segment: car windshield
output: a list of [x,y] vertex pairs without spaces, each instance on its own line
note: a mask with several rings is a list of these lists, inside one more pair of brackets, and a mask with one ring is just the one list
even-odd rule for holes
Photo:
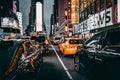
[[83,44],[85,42],[82,40],[78,40],[73,39],[69,40],[69,43],[72,44]]
[[119,38],[120,31],[113,31],[115,32],[110,32],[106,37],[106,44],[109,45],[115,45],[120,44],[120,36]]

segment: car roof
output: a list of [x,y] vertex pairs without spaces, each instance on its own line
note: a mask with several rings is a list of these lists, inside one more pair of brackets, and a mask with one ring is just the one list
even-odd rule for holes
[[71,37],[73,38],[65,38],[69,40],[72,39],[74,39],[79,40],[77,39],[85,40],[82,38],[77,38],[73,37],[75,38]]
[[120,30],[120,27],[116,27],[114,28],[108,29],[98,32],[98,34],[102,32],[106,32],[107,30],[107,32],[112,31],[118,30],[116,31]]

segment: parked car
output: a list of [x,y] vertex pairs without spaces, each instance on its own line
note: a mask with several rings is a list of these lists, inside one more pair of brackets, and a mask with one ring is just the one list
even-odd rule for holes
[[[40,51],[40,50],[35,48],[35,51],[34,49],[33,53],[28,51],[29,51],[32,49],[30,49],[27,51],[28,52],[29,53],[26,53],[26,51],[24,51],[23,44],[26,42],[23,40],[24,41],[20,40],[1,40],[0,43],[1,47],[0,45],[0,80],[11,80],[15,75],[16,74],[24,72],[29,72],[31,68],[31,65],[29,65],[31,61],[34,57],[34,64],[35,70],[31,72],[33,72],[37,71],[39,65],[43,63],[43,57]],[[30,46],[28,47],[27,45],[27,48],[31,48],[30,47]],[[29,54],[26,56],[24,55]]]
[[82,38],[65,38],[65,40],[61,43],[59,45],[59,50],[65,55],[72,55],[76,54],[76,51],[80,49],[82,46],[84,42],[84,39]]
[[84,43],[82,49],[78,51],[77,52],[74,58],[74,60],[75,70],[80,73],[85,75],[91,79],[93,80],[93,79],[97,80],[101,79],[99,80],[120,80],[119,73],[120,75],[120,35],[119,37],[120,33],[120,28],[115,28],[113,29],[108,29],[110,30],[103,31],[97,34],[92,37],[87,41]]

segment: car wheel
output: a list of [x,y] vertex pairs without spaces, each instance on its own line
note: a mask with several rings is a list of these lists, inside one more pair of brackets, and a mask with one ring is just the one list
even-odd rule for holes
[[75,71],[81,74],[86,76],[90,79],[94,80],[94,75],[92,71],[92,67],[90,63],[84,60],[84,62],[82,61],[84,57],[80,56],[77,54],[76,56],[75,54],[74,61]]
[[74,62],[74,64],[76,72],[81,73],[83,73],[85,71],[85,67],[81,61],[80,60],[78,55],[75,55]]

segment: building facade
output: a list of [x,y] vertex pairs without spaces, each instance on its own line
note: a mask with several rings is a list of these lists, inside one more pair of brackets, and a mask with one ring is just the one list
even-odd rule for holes
[[[64,35],[68,36],[66,37],[71,37],[74,33],[74,26],[78,24],[79,24],[79,0],[59,0],[59,4],[57,5],[59,5],[58,10],[59,21],[59,25],[63,25],[60,27],[63,27],[63,30],[61,31],[63,34]],[[65,23],[64,24],[64,25],[61,24]]]
[[118,13],[119,13],[119,7],[120,1],[118,0],[79,0],[79,17],[80,15],[79,20],[79,25],[78,23],[76,31],[77,33],[81,33],[80,36],[81,34],[84,38],[87,34],[91,33],[95,33],[109,28],[116,27],[117,27],[117,23],[118,25],[120,21],[119,22],[119,17],[120,17]]
[[5,1],[0,1],[0,30],[3,32],[0,32],[0,35],[2,35],[2,38],[9,37],[9,39],[12,35],[16,35],[14,36],[17,37],[21,35],[20,30],[19,21],[16,13],[19,11],[19,1],[17,0],[7,0]]

